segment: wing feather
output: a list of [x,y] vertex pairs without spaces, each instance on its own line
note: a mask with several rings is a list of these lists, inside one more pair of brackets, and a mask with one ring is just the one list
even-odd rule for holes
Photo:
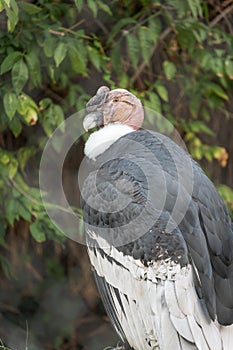
[[[187,316],[191,331],[195,340],[195,344],[198,350],[210,350],[210,348],[207,343],[201,328],[197,323],[192,315],[187,315]],[[214,348],[213,350],[215,350]]]
[[174,350],[174,349],[178,350],[182,350],[179,338],[179,334],[174,327],[174,326],[171,321],[169,312],[167,307],[164,304],[164,307],[162,307],[161,320],[161,327],[163,343],[162,343],[163,348],[167,350]]
[[180,340],[181,348],[183,350],[197,350],[197,348],[195,344],[193,343],[188,342],[183,338],[181,336]]
[[191,289],[189,288],[192,287],[188,284],[191,282],[191,283],[193,282],[189,280],[190,276],[184,275],[180,276],[177,276],[177,278],[175,282],[175,290],[178,304],[180,308],[185,315],[193,315],[194,311],[194,307],[193,300],[190,296]]
[[207,311],[205,312],[200,300],[197,295],[193,279],[193,271],[191,266],[181,269],[177,275],[170,280],[167,278],[161,279],[161,275],[164,270],[164,264],[161,268],[150,266],[146,267],[128,256],[124,255],[113,247],[110,252],[107,246],[108,259],[104,255],[104,251],[99,247],[89,248],[90,259],[96,271],[98,286],[107,311],[121,339],[131,348],[135,350],[146,350],[157,349],[160,343],[161,349],[172,350],[230,350],[229,345],[232,341],[230,331],[222,331],[223,341],[222,345],[219,327],[209,317]]
[[200,299],[196,298],[195,302],[195,307],[194,316],[197,323],[201,328],[207,342],[210,348],[210,349],[219,350],[227,350],[223,347],[222,349],[223,344],[222,343],[219,327],[216,322],[212,322],[214,321],[208,319],[207,313],[204,313],[205,307],[201,306],[201,302]]
[[165,295],[171,320],[175,328],[180,335],[189,342],[195,344],[198,350],[223,350],[220,332],[218,326],[209,317],[207,311],[205,312],[205,306],[202,305],[200,300],[197,295],[194,284],[193,277],[193,270],[190,268],[186,274],[180,274],[176,281],[172,285],[172,281],[166,281],[165,288]]
[[229,326],[221,326],[220,330],[223,343],[223,349],[226,350],[232,350],[233,338],[233,325]]

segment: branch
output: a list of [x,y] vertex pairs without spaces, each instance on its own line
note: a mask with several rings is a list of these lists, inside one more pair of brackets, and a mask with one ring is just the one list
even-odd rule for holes
[[232,5],[228,7],[224,10],[217,16],[211,21],[209,26],[212,27],[213,27],[223,19],[226,15],[230,14],[233,10],[233,5]]
[[65,36],[65,33],[63,32],[56,31],[52,29],[49,29],[49,32],[52,34],[60,36]]
[[109,31],[105,25],[97,18],[95,18],[95,21],[97,25],[101,28],[105,35],[108,35],[109,33]]

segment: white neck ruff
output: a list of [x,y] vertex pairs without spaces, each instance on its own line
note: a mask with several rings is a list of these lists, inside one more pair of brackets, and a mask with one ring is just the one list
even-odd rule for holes
[[105,151],[118,139],[128,133],[135,131],[133,128],[127,125],[118,123],[112,123],[114,124],[109,124],[107,125],[103,128],[91,134],[87,141],[85,145],[84,152],[87,157],[93,159],[94,161],[96,157],[101,154]]

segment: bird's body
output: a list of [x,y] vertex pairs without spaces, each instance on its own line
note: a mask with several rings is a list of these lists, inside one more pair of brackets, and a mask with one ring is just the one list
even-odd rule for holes
[[199,167],[187,153],[166,136],[145,130],[137,130],[126,117],[127,123],[109,120],[104,128],[92,134],[86,145],[86,155],[91,159],[92,167],[82,189],[82,204],[89,255],[101,296],[109,316],[126,349],[141,350],[231,350],[233,346],[233,238],[232,223],[226,207],[212,184]]

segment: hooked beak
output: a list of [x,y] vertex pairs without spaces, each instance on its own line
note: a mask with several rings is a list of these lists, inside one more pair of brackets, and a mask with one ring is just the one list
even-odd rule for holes
[[92,129],[96,127],[99,127],[103,125],[103,114],[99,111],[95,111],[97,112],[92,112],[88,114],[84,117],[83,124],[83,126],[86,132],[87,132]]

